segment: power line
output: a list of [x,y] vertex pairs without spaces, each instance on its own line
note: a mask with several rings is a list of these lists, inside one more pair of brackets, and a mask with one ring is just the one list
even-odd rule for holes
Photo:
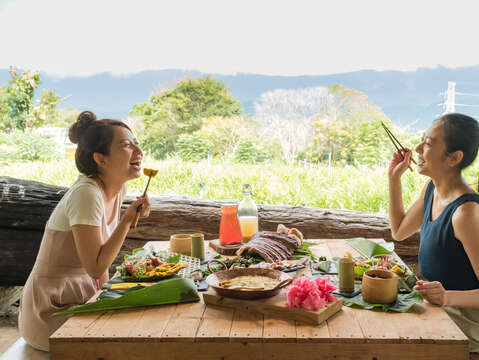
[[459,106],[472,107],[479,107],[479,105],[462,104],[457,104],[456,102],[455,106]]
[[479,94],[466,93],[456,92],[456,95],[471,96],[479,97]]

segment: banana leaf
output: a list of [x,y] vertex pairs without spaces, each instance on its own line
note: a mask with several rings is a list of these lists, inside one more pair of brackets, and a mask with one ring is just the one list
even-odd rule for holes
[[135,287],[124,291],[123,296],[115,298],[104,298],[100,299],[95,302],[74,306],[67,310],[55,313],[52,315],[64,315],[87,312],[138,307],[144,306],[169,304],[200,301],[200,299],[194,283],[191,279],[185,279],[176,277],[161,281],[154,285],[145,287],[141,286]]
[[398,291],[403,292],[412,292],[413,290],[413,288],[418,280],[418,278],[414,275],[410,275],[403,279],[398,279]]
[[[111,290],[112,285],[116,284],[120,284],[124,282],[120,277],[114,277],[108,281],[109,282],[104,283],[102,287],[103,291],[99,294],[97,300],[102,299],[115,299],[120,297],[132,291],[138,290],[147,287],[137,282],[137,286],[130,288],[122,290]],[[175,278],[179,278],[179,276],[174,275]]]
[[367,302],[363,299],[362,294],[359,294],[351,298],[344,297],[340,296],[343,300],[343,305],[351,307],[357,307],[370,310],[374,309],[377,310],[387,312],[406,312],[414,306],[415,304],[422,303],[423,299],[422,295],[418,291],[414,291],[405,294],[399,293],[397,299],[394,303],[388,304],[375,304]]
[[379,243],[377,243],[371,240],[363,238],[353,238],[347,240],[350,246],[368,258],[379,255],[385,255],[389,254],[394,251],[394,242],[388,242],[390,243],[384,241]]
[[293,253],[294,255],[298,255],[301,256],[305,255],[309,256],[312,260],[316,260],[316,257],[310,249],[310,247],[316,245],[314,242],[303,241],[299,248],[295,249]]

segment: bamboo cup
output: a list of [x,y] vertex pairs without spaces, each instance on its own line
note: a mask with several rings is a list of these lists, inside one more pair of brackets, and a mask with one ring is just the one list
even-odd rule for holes
[[362,287],[362,295],[364,300],[373,303],[387,304],[396,301],[398,293],[397,282],[398,284],[398,277],[391,271],[383,269],[375,269],[367,271],[363,274]]
[[204,241],[204,234],[200,233],[196,233],[191,235],[191,256],[194,257],[198,258],[201,260],[203,260],[205,256]]
[[173,253],[177,253],[190,256],[191,254],[191,235],[187,234],[173,234],[170,238],[170,251]]
[[354,263],[353,259],[349,257],[346,257],[339,260],[339,267],[338,271],[339,279],[339,291],[347,293],[352,293],[354,290]]

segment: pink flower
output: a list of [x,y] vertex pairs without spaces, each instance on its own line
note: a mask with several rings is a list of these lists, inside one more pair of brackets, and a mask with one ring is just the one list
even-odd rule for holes
[[337,299],[329,293],[337,288],[332,285],[333,284],[328,283],[326,278],[318,278],[314,280],[311,280],[304,276],[294,280],[290,286],[286,290],[287,303],[286,304],[287,307],[302,307],[309,310],[317,310],[327,305],[329,302],[337,300]]

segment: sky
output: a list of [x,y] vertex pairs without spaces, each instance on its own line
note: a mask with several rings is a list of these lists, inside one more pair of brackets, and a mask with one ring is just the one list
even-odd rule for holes
[[12,65],[44,72],[54,76],[86,76],[98,73],[129,74],[148,70],[171,69],[198,70],[205,73],[254,73],[272,75],[317,75],[347,72],[365,69],[384,70],[414,70],[420,67],[430,68],[439,65],[450,67],[479,65],[479,48],[476,37],[479,1],[377,0],[312,0],[273,1],[267,0],[138,0],[134,1],[116,0],[0,0],[0,68],[5,69]]

